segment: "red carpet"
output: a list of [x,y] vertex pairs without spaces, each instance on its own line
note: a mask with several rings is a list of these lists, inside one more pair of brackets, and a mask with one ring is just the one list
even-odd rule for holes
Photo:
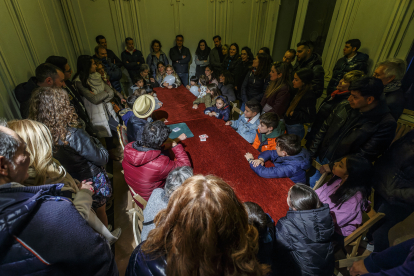
[[[245,152],[251,152],[256,158],[260,152],[256,150],[229,126],[225,126],[224,121],[204,115],[204,105],[200,105],[198,110],[192,109],[192,102],[195,98],[183,85],[176,89],[156,89],[159,100],[163,102],[164,106],[160,109],[168,113],[168,124],[173,124],[181,122],[185,122],[195,136],[182,142],[191,159],[195,174],[213,174],[223,178],[228,183],[233,187],[236,193],[242,201],[249,201],[256,202],[276,221],[285,215],[288,209],[286,201],[287,194],[289,189],[294,183],[288,178],[276,179],[267,179],[259,177],[251,170],[249,165],[244,156]],[[205,142],[201,142],[198,136],[202,134],[206,134],[210,137]],[[266,166],[273,166],[270,161]]]

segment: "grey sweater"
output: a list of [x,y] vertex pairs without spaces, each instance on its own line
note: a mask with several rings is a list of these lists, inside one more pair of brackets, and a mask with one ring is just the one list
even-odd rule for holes
[[144,216],[144,224],[141,235],[141,240],[143,241],[147,239],[149,232],[155,228],[155,224],[153,220],[158,213],[160,211],[167,208],[169,198],[166,197],[164,193],[164,189],[160,188],[156,188],[158,189],[154,189],[143,212]]

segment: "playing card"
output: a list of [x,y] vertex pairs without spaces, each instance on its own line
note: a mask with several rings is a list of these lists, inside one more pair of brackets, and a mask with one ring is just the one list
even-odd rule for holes
[[200,138],[200,141],[206,141],[206,138]]
[[177,127],[173,129],[174,132],[178,132],[180,129],[181,128]]

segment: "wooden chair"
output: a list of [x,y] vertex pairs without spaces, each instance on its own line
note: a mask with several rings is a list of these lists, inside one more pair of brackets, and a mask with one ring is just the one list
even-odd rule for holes
[[[129,188],[133,196],[133,201],[132,199],[133,207],[128,212],[132,214],[133,214],[133,232],[136,245],[137,246],[142,242],[141,238],[141,234],[143,227],[144,217],[143,210],[146,207],[147,201],[144,199],[138,194],[128,185]],[[136,203],[135,200],[136,200],[143,205],[143,209],[139,207]]]
[[127,134],[127,130],[126,126],[122,125],[118,125],[117,128],[117,132],[120,144],[123,150],[124,150],[125,145],[129,144],[128,143]]
[[[329,175],[330,174],[326,172],[324,173],[323,173],[318,181],[316,181],[315,186],[314,185],[313,190],[316,190],[322,186],[326,181],[330,179]],[[322,165],[315,160],[312,161],[312,166],[316,168],[316,170],[319,170]]]
[[371,227],[386,215],[383,213],[376,213],[372,208],[371,211],[367,213],[369,219],[355,230],[355,231],[345,238],[344,242],[344,246],[352,246],[352,250],[350,254],[347,254],[346,259],[338,260],[339,264],[339,268],[350,267],[355,262],[366,258],[370,254],[364,254],[360,256],[357,256],[361,240],[364,235]]
[[237,102],[230,102],[230,103],[232,107],[231,114],[232,120],[236,120],[240,117],[239,116],[243,115],[243,112],[236,106],[238,105]]
[[405,135],[405,134],[414,129],[414,111],[406,109],[404,109],[403,113],[400,117],[397,122],[397,128],[395,137],[392,143],[394,142]]

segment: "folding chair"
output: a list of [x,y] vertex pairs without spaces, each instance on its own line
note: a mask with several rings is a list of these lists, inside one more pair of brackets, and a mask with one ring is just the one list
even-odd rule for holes
[[[322,186],[326,181],[330,179],[329,175],[330,174],[326,172],[324,173],[323,173],[318,181],[316,181],[315,186],[314,185],[313,190],[316,190]],[[322,165],[315,160],[312,161],[312,166],[316,168],[316,170],[319,170]]]
[[392,143],[394,142],[405,135],[405,134],[414,129],[414,111],[408,110],[409,109],[404,109],[403,113],[400,117],[397,122],[397,128],[395,137]]
[[240,117],[239,116],[243,115],[243,112],[236,106],[239,105],[235,102],[230,102],[230,103],[232,107],[231,114],[232,120],[236,120]]
[[[133,214],[133,232],[136,245],[137,246],[142,242],[141,238],[141,234],[142,232],[144,219],[143,210],[146,207],[147,201],[144,199],[138,194],[128,185],[129,188],[133,196],[133,208],[131,208],[128,212],[132,214]],[[136,200],[143,205],[143,209],[138,206],[135,201]]]
[[377,213],[373,210],[369,211],[371,212],[365,213],[368,215],[369,219],[355,230],[355,231],[345,238],[344,242],[344,246],[352,246],[352,252],[346,256],[346,259],[338,260],[339,264],[339,268],[348,267],[352,266],[353,263],[360,260],[365,259],[368,255],[357,256],[360,243],[364,235],[371,227],[386,215],[383,213]]
[[127,134],[127,130],[126,126],[122,125],[123,126],[119,125],[117,127],[117,132],[120,144],[123,150],[124,150],[125,145],[129,144],[128,143]]

